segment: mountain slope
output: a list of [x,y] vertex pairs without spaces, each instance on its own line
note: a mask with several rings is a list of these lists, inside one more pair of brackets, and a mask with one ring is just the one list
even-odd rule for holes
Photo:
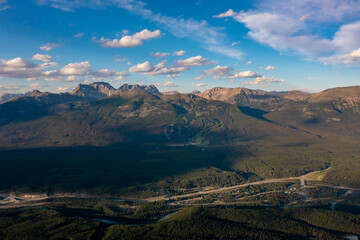
[[0,142],[3,146],[10,145],[104,145],[121,142],[142,142],[168,144],[173,143],[207,145],[235,144],[240,141],[260,138],[265,139],[272,136],[285,136],[291,138],[301,137],[311,139],[315,137],[310,134],[289,128],[244,114],[237,106],[219,101],[208,100],[192,94],[159,95],[139,90],[132,90],[117,93],[112,96],[90,101],[81,96],[66,94],[59,94],[39,93],[35,96],[20,99],[0,105],[0,118],[2,127],[0,129]]

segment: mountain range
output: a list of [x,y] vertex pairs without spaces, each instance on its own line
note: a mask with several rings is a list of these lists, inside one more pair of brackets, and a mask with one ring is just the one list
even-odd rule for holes
[[336,134],[343,136],[358,136],[360,132],[360,86],[336,88],[312,94],[299,91],[281,92],[269,92],[244,88],[214,88],[201,93],[181,94],[176,92],[163,94],[153,85],[122,85],[118,90],[103,81],[89,84],[80,84],[71,92],[58,94],[34,90],[23,96],[6,94],[1,97],[9,100],[0,105],[0,145],[5,146],[30,145],[104,145],[122,142],[153,142],[165,144],[194,144],[207,145],[236,144],[245,140],[277,136],[306,139],[319,138]]

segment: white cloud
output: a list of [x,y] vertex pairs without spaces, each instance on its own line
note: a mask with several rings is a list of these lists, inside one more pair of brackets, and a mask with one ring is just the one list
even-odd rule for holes
[[204,75],[200,75],[200,76],[194,78],[193,81],[202,80],[200,79],[204,79],[208,76]]
[[46,62],[48,62],[52,61],[52,57],[49,55],[39,54],[35,54],[32,58],[32,60],[36,60]]
[[[95,79],[109,79],[113,77],[120,77],[124,79],[128,76],[128,72],[118,72],[113,70],[105,69],[101,69],[96,71],[92,69],[88,61],[77,63],[70,63],[59,69],[48,69],[59,65],[59,64],[52,62],[46,62],[41,64],[37,64],[19,57],[11,60],[0,59],[0,78],[4,77],[25,79],[28,81],[44,80],[45,81],[62,81],[64,77],[67,77],[67,81],[75,81],[77,80],[76,76],[90,77],[94,80]],[[42,60],[44,56],[40,56],[37,54],[33,59]],[[48,60],[46,56],[45,55],[45,60]]]
[[70,87],[68,86],[60,86],[56,88],[55,91],[60,92],[65,92],[70,90]]
[[3,11],[7,10],[7,9],[11,8],[10,5],[6,4],[8,2],[5,0],[0,0],[0,12]]
[[249,82],[245,82],[242,84],[247,85],[259,85],[263,87],[267,87],[270,86],[270,83],[284,83],[285,81],[281,79],[280,80],[276,78],[272,77],[260,76],[262,77],[258,77],[253,80]]
[[181,76],[181,74],[171,74],[167,75],[167,78],[176,78]]
[[170,55],[170,53],[163,53],[157,52],[153,54],[155,57],[159,59],[160,58],[162,58]]
[[84,61],[86,62],[74,63],[70,63],[60,69],[60,73],[63,75],[75,76],[78,75],[86,75],[90,73],[91,71],[90,66],[91,68],[91,66],[88,61]]
[[84,35],[84,33],[78,33],[74,35],[74,37],[79,38],[79,37],[83,37]]
[[358,50],[355,50],[350,53],[339,56],[338,59],[343,60],[341,61],[345,64],[351,63],[357,61],[359,61],[360,59],[360,48],[356,49]]
[[[333,42],[335,45],[339,47],[341,52],[350,52],[359,48],[360,48],[360,40],[359,42],[360,36],[360,21],[359,21],[351,23],[342,25],[338,31],[335,34]],[[359,4],[360,6],[360,1]]]
[[232,70],[233,72],[233,69],[232,68],[227,66],[223,66],[217,65],[217,66],[211,69],[204,71],[204,74],[210,75],[221,76],[229,75]]
[[128,36],[124,36],[120,39],[106,39],[103,37],[98,40],[94,37],[93,36],[93,41],[102,43],[101,47],[112,48],[133,47],[134,47],[143,45],[143,40],[148,40],[152,38],[155,38],[161,35],[161,34],[160,30],[156,30],[152,32],[146,29],[145,29],[140,32],[137,33],[132,36],[126,35]]
[[[239,12],[229,11],[225,13],[217,15],[217,17],[231,17],[235,20],[243,24],[250,30],[248,35],[255,40],[261,43],[266,44],[275,49],[282,51],[288,51],[323,61],[324,58],[334,57],[356,50],[360,47],[360,22],[358,18],[360,11],[360,0],[302,0],[304,1],[292,0],[285,1],[279,0],[264,0],[262,1],[257,1],[254,8],[246,12]],[[339,28],[331,38],[328,33],[324,34],[323,27],[332,28],[333,26]]]
[[187,52],[183,50],[178,50],[180,51],[175,51],[173,55],[176,56],[182,56]]
[[53,43],[49,43],[41,45],[39,49],[41,50],[48,51],[52,50],[53,48],[60,47],[61,45]]
[[35,89],[40,90],[44,88],[46,86],[40,83],[33,83],[35,84],[31,84],[28,89],[30,90],[34,90]]
[[241,71],[243,72],[239,72],[234,74],[228,77],[231,79],[238,78],[255,78],[262,77],[261,75],[252,71]]
[[235,16],[237,14],[231,9],[229,9],[229,10],[225,12],[218,15],[212,16],[215,18],[222,18]]
[[129,69],[129,72],[147,72],[151,70],[152,68],[152,66],[150,62],[146,61],[147,62],[140,63],[134,66]]
[[133,38],[141,40],[147,40],[152,38],[156,38],[160,36],[161,35],[161,31],[160,30],[156,30],[152,32],[146,29],[143,30],[133,35]]
[[159,87],[175,87],[177,86],[173,83],[175,82],[169,81],[167,81],[163,83],[155,83],[154,85],[158,86]]
[[265,70],[274,70],[277,69],[273,66],[270,66],[270,65],[266,67]]
[[179,60],[175,61],[176,64],[182,66],[186,67],[195,66],[202,66],[211,64],[215,64],[217,62],[213,61],[210,61],[206,58],[201,57],[203,56],[194,56],[196,57],[191,57],[187,59],[183,60]]
[[65,11],[73,11],[78,8],[86,7],[87,8],[101,8],[115,6],[126,10],[134,14],[141,16],[143,19],[152,21],[162,28],[179,38],[189,38],[200,43],[202,47],[210,51],[232,57],[240,60],[243,54],[240,50],[230,48],[228,45],[228,38],[224,32],[223,28],[211,26],[206,20],[199,21],[191,18],[187,19],[179,17],[175,18],[156,13],[146,8],[146,4],[139,0],[111,0],[107,1],[91,0],[87,1],[47,0],[34,0],[40,5],[47,5]]
[[200,83],[196,84],[196,87],[203,87],[207,86],[207,83]]
[[62,76],[57,76],[55,77],[44,77],[44,81],[55,82],[61,82],[63,78]]
[[123,57],[125,58],[115,58],[114,61],[117,62],[123,62],[129,59],[127,58]]
[[50,63],[36,64],[27,60],[21,59],[23,58],[18,57],[10,60],[0,59],[0,77],[19,78],[31,78],[31,79],[40,77],[42,74],[42,70],[49,67],[55,66],[58,64],[54,63]]
[[146,61],[147,62],[140,63],[134,66],[129,69],[129,72],[135,72],[140,73],[146,75],[154,76],[155,75],[169,75],[178,74],[184,71],[188,70],[188,68],[184,66],[174,67],[166,67],[165,65],[167,62],[167,60],[164,60],[153,66],[150,62]]
[[73,82],[77,81],[77,77],[75,76],[69,76],[67,79],[68,82]]
[[252,64],[252,61],[249,61],[245,64],[247,65]]
[[234,42],[230,45],[233,46],[237,45],[241,43],[241,41],[236,41],[238,42]]

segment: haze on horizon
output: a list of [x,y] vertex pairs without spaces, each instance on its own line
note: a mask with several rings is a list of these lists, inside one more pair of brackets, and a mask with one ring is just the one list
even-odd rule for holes
[[125,83],[134,84],[154,84],[162,91],[171,91],[190,92],[196,89],[202,91],[214,87],[244,87],[256,89],[284,91],[296,89],[313,92],[333,87],[356,85],[360,85],[360,0],[322,0],[287,1],[273,0],[232,2],[234,1],[184,0],[181,4],[168,1],[106,0],[107,1],[52,0],[14,1],[0,0],[0,94],[10,92],[25,92],[36,88],[42,91],[61,92],[71,91],[79,83],[88,83],[98,81],[108,82],[117,88]]

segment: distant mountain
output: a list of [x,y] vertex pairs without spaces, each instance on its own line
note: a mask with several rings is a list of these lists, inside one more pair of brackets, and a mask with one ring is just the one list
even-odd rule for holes
[[156,85],[143,85],[133,84],[135,85],[123,84],[117,91],[117,92],[121,91],[121,92],[125,91],[129,91],[136,90],[144,91],[148,92],[152,94],[160,94],[159,90],[154,86]]
[[245,140],[269,138],[276,136],[284,136],[293,138],[310,139],[334,134],[348,136],[360,136],[360,122],[359,87],[337,88],[314,94],[305,93],[300,91],[280,92],[268,92],[243,88],[213,88],[202,93],[192,94],[161,94],[155,86],[125,84],[117,90],[107,83],[98,82],[90,84],[80,84],[70,93],[57,94],[35,90],[23,97],[18,98],[0,105],[0,142],[1,146],[24,145],[104,145],[122,142],[146,142],[166,144],[172,143],[209,145],[214,144],[235,144]]
[[[124,87],[122,91],[118,91],[109,97],[95,98],[101,96],[98,90],[95,95],[94,85],[80,85],[70,94],[34,93],[33,96],[19,98],[14,101],[0,105],[0,146],[27,145],[105,145],[122,142],[137,143],[169,144],[173,143],[182,144],[208,145],[231,144],[248,139],[255,139],[268,136],[288,134],[305,138],[313,138],[313,136],[297,130],[289,129],[273,123],[259,119],[244,113],[235,105],[219,101],[208,100],[193,94],[175,94],[171,95],[153,94],[142,89],[153,89],[144,87],[139,89]],[[80,92],[84,94],[76,94]]]
[[4,103],[11,100],[24,96],[24,94],[8,93],[4,93],[4,94],[0,96],[0,104]]
[[72,95],[84,97],[92,99],[97,99],[105,97],[108,97],[117,94],[121,92],[137,90],[141,91],[145,91],[154,94],[160,94],[160,93],[157,88],[153,85],[137,85],[139,84],[132,85],[126,84],[122,85],[119,89],[116,89],[109,84],[110,83],[100,82],[93,82],[95,83],[87,84],[80,84],[72,91],[69,93]]
[[113,92],[105,86],[103,85],[93,84],[87,85],[89,84],[79,84],[74,90],[70,92],[70,95],[78,96],[92,99],[96,99],[101,98],[112,95],[111,93],[115,92],[115,90],[113,90]]
[[202,93],[197,94],[204,98],[211,100],[218,100],[234,104],[243,105],[248,105],[255,102],[272,102],[281,100],[281,94],[271,93],[272,92],[267,92],[260,90],[255,90],[244,88],[229,88],[217,87],[205,91]]
[[301,102],[289,102],[289,103],[270,107],[271,111],[263,116],[271,120],[283,124],[289,124],[324,136],[328,136],[332,135],[337,136],[360,136],[360,86],[354,86],[352,87],[346,87],[329,89],[303,97]]
[[360,98],[360,86],[354,86],[350,87],[341,87],[329,89],[313,94],[309,99],[310,102],[315,102],[334,101],[339,101],[349,99],[353,99],[355,100]]

